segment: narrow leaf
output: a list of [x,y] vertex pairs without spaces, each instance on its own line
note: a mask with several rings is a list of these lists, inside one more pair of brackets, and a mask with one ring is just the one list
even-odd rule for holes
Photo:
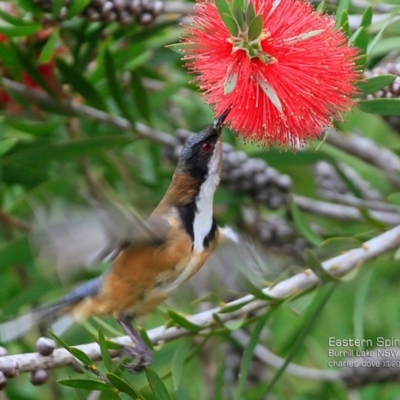
[[366,28],[370,26],[372,22],[373,14],[373,10],[371,5],[369,5],[365,10],[362,16],[361,25],[362,27]]
[[323,309],[327,303],[329,299],[333,293],[337,285],[331,283],[326,285],[326,287],[319,292],[312,304],[309,308],[306,313],[307,314],[300,330],[296,335],[296,341],[285,360],[285,362],[275,375],[272,380],[269,384],[267,389],[264,393],[264,396],[271,392],[272,388],[282,375],[285,370],[297,353],[302,346],[307,336],[317,321]]
[[57,59],[57,66],[65,81],[73,87],[73,89],[83,96],[87,103],[98,109],[105,111],[108,109],[103,99],[103,97],[87,79],[83,76],[82,72],[78,70],[72,65],[67,64],[64,60]]
[[66,18],[68,19],[71,18],[76,15],[80,14],[88,5],[91,1],[92,0],[71,0],[68,6],[68,13]]
[[174,353],[171,362],[171,370],[172,380],[175,391],[179,388],[186,360],[189,357],[191,348],[191,342],[185,341]]
[[365,96],[369,94],[371,94],[393,83],[397,76],[392,74],[384,74],[382,75],[376,76],[368,79],[357,84],[358,88],[362,91],[362,95]]
[[33,22],[24,20],[19,17],[16,17],[8,13],[1,10],[0,11],[0,19],[12,25],[19,26],[31,26]]
[[100,348],[103,362],[107,370],[108,371],[112,371],[114,367],[114,365],[110,356],[106,339],[102,330],[100,326],[98,329],[98,341]]
[[253,300],[248,300],[250,301],[239,303],[240,304],[227,305],[222,308],[217,312],[221,314],[233,312],[240,309],[251,302]]
[[198,331],[198,330],[202,329],[202,327],[191,322],[185,318],[185,317],[178,313],[173,310],[169,309],[167,312],[171,319],[179,326],[186,329]]
[[40,31],[41,27],[39,24],[31,24],[33,25],[18,26],[14,26],[10,25],[6,26],[4,25],[0,26],[0,33],[8,37],[14,37],[29,36],[35,34]]
[[237,24],[231,15],[226,13],[223,13],[221,16],[227,28],[232,36],[237,36],[239,32],[239,29]]
[[256,14],[254,4],[253,2],[248,2],[246,10],[246,22],[249,27],[251,24],[251,23],[256,16]]
[[12,44],[12,47],[20,62],[25,70],[36,83],[40,86],[49,94],[53,97],[56,97],[55,93],[39,70],[36,64],[32,60],[31,56],[22,52],[16,45]]
[[374,271],[371,267],[370,269],[366,270],[360,278],[355,295],[354,307],[353,314],[353,321],[354,339],[364,339],[364,326],[367,308],[366,310],[367,299],[368,297],[368,292]]
[[49,334],[53,337],[58,344],[59,345],[64,348],[70,352],[71,348],[67,343],[53,332],[49,330]]
[[107,373],[106,376],[107,378],[114,387],[120,391],[127,394],[133,398],[131,399],[137,399],[142,398],[140,394],[135,390],[127,381],[116,375],[112,373]]
[[324,0],[320,2],[316,8],[317,11],[324,11],[325,9],[325,5],[326,5]]
[[56,30],[55,30],[48,39],[41,52],[39,56],[38,61],[40,63],[47,63],[53,58],[55,49],[57,45],[60,40],[58,31]]
[[131,89],[136,107],[140,115],[152,126],[151,109],[149,102],[148,95],[148,91],[143,87],[141,76],[137,74],[131,73]]
[[71,387],[79,389],[89,390],[110,391],[114,391],[115,389],[111,386],[107,384],[100,381],[89,379],[85,379],[74,378],[70,379],[63,379],[56,381],[59,383],[65,386]]
[[317,246],[321,244],[322,240],[319,235],[313,232],[304,218],[294,199],[291,196],[290,203],[290,210],[296,226],[304,237],[306,239],[310,242]]
[[390,18],[384,25],[380,31],[374,36],[372,40],[368,46],[367,51],[367,56],[371,54],[372,51],[377,44],[381,39],[384,32],[389,24],[391,23],[392,19]]
[[127,105],[126,99],[124,97],[124,91],[121,87],[121,84],[117,78],[117,73],[113,59],[111,53],[107,50],[105,53],[104,63],[105,61],[105,72],[108,83],[108,87],[111,95],[125,118],[127,118],[132,123],[134,119],[130,110]]
[[7,153],[17,144],[18,140],[19,139],[13,138],[6,138],[8,139],[4,139],[0,140],[0,157],[5,154]]
[[281,112],[283,111],[282,105],[278,96],[274,89],[267,83],[264,77],[262,77],[259,73],[258,78],[258,83],[261,88],[269,99],[277,109]]
[[151,389],[157,400],[171,400],[171,398],[163,382],[156,372],[151,368],[150,367],[146,367],[145,371],[146,371],[147,378]]
[[230,9],[228,4],[226,0],[216,0],[215,3],[215,4],[220,15],[223,20],[223,14],[230,14]]
[[85,353],[81,350],[77,348],[73,347],[70,347],[69,350],[72,355],[84,364],[90,367],[94,366],[93,360]]
[[340,282],[340,278],[337,277],[328,272],[328,271],[324,269],[321,262],[313,252],[309,249],[305,249],[304,254],[304,259],[306,263],[307,266],[318,276],[323,283],[330,282]]
[[262,32],[263,26],[263,19],[261,15],[257,15],[251,22],[249,26],[248,34],[249,38],[250,41],[254,41],[258,39]]
[[258,319],[254,327],[249,340],[244,351],[242,359],[240,368],[238,385],[235,393],[234,400],[240,400],[246,397],[246,386],[250,369],[254,356],[254,352],[257,345],[259,341],[260,335],[268,319],[270,314],[266,313]]
[[390,99],[382,98],[384,99],[363,100],[359,101],[359,106],[362,111],[369,113],[387,116],[400,116],[400,99]]

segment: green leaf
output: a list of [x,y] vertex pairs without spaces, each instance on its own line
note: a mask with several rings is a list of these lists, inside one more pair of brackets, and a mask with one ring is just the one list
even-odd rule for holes
[[121,87],[121,85],[117,78],[117,73],[113,59],[111,53],[107,50],[105,53],[105,73],[108,83],[108,87],[111,95],[125,118],[127,118],[132,123],[134,119],[130,109],[128,108],[126,99],[124,97],[124,91]]
[[53,58],[55,49],[58,44],[60,40],[59,33],[56,29],[48,39],[41,52],[39,56],[38,61],[40,63],[47,63]]
[[239,375],[239,379],[234,397],[233,396],[234,400],[239,400],[244,399],[246,394],[248,377],[249,373],[254,357],[254,352],[257,345],[259,341],[260,335],[268,319],[270,314],[266,313],[258,319],[254,327],[248,342],[245,348],[242,359],[240,369]]
[[304,259],[306,264],[320,279],[323,283],[332,282],[341,282],[340,278],[337,277],[333,275],[329,272],[323,268],[323,266],[321,262],[315,254],[309,249],[305,249],[304,254]]
[[89,390],[110,391],[115,391],[115,389],[111,386],[103,382],[97,380],[78,378],[72,378],[70,379],[61,379],[57,381],[59,383],[65,386],[71,387],[79,389]]
[[172,380],[175,391],[179,388],[186,360],[189,357],[191,349],[191,344],[189,341],[185,341],[182,345],[177,348],[173,355],[171,362],[171,372]]
[[364,339],[364,327],[365,319],[367,308],[366,310],[368,296],[368,292],[372,279],[374,271],[371,267],[361,275],[355,294],[353,317],[353,321],[354,339]]
[[333,237],[326,240],[321,244],[321,248],[323,249],[325,253],[328,253],[330,257],[342,254],[349,250],[360,247],[364,244],[355,238],[351,237]]
[[31,134],[37,136],[45,136],[53,134],[62,123],[59,118],[50,119],[45,121],[38,121],[18,118],[10,116],[7,116],[4,121],[6,125],[11,127],[22,132]]
[[69,4],[68,5],[68,10],[67,17],[65,18],[69,19],[73,17],[74,16],[81,14],[82,11],[88,6],[91,1],[92,0],[71,0]]
[[151,368],[150,367],[146,367],[145,371],[146,371],[147,378],[151,389],[157,400],[171,400],[171,398],[163,382],[156,372]]
[[[31,26],[32,24],[32,22],[30,21],[26,21],[20,18],[21,17],[16,17],[8,13],[1,10],[0,11],[0,19],[12,25],[19,26]],[[36,24],[34,25],[38,25],[40,24]]]
[[215,3],[215,4],[220,15],[222,19],[224,14],[230,15],[230,10],[229,5],[226,0],[216,0]]
[[348,13],[347,11],[343,11],[340,16],[340,19],[336,22],[340,25],[339,26],[344,32],[347,36],[351,36],[351,32],[349,22]]
[[122,392],[127,394],[133,398],[131,399],[141,399],[143,398],[138,391],[132,387],[130,383],[127,381],[118,376],[114,374],[109,372],[106,376],[112,385],[117,389]]
[[23,72],[23,68],[16,54],[11,45],[1,42],[0,43],[1,64],[10,71],[12,75],[16,80],[20,80]]
[[8,37],[15,37],[28,36],[33,35],[40,31],[41,27],[40,24],[30,24],[32,25],[17,26],[7,25],[9,26],[4,25],[0,25],[0,33]]
[[377,44],[381,39],[384,32],[391,21],[391,19],[388,19],[388,20],[381,29],[373,38],[369,45],[368,44],[367,52],[367,56],[369,56]]
[[360,65],[364,70],[365,66],[365,63],[367,50],[369,43],[369,35],[364,27],[359,27],[350,38],[350,42],[352,42],[354,46],[359,48],[360,50],[360,55],[358,59],[356,61],[357,65]]
[[12,44],[11,45],[19,61],[25,70],[40,87],[44,89],[47,93],[53,97],[56,97],[55,93],[48,83],[45,77],[42,75],[37,66],[32,60],[31,56],[22,52],[16,45]]
[[345,14],[343,13],[348,14],[349,8],[350,8],[351,0],[340,0],[338,5],[336,9],[336,15],[337,25],[336,25],[338,28],[342,26],[342,21],[343,23],[342,15]]
[[263,19],[261,15],[257,15],[251,22],[249,26],[248,34],[249,38],[250,41],[254,41],[258,39],[262,32],[263,26]]
[[312,231],[308,224],[305,220],[302,213],[295,202],[292,196],[290,199],[290,210],[296,226],[305,239],[317,246],[321,244],[322,240],[319,235]]
[[112,371],[114,367],[114,365],[110,356],[108,347],[106,339],[102,330],[101,327],[98,327],[98,341],[100,348],[103,362],[107,370],[108,371]]
[[264,77],[259,74],[258,77],[258,83],[261,88],[269,99],[277,109],[281,112],[283,111],[282,105],[278,96],[274,89],[268,84]]
[[240,31],[245,31],[246,29],[245,14],[243,10],[239,8],[234,8],[236,9],[232,10],[232,16],[234,20],[238,26]]
[[140,75],[132,72],[130,81],[131,85],[131,89],[136,107],[139,113],[145,120],[147,122],[152,125],[151,107],[150,106],[148,96],[148,92],[142,84],[142,80]]
[[83,96],[87,103],[98,109],[105,111],[107,110],[107,107],[102,96],[88,80],[84,77],[82,73],[73,66],[68,64],[62,59],[57,59],[57,66],[65,81],[72,86],[75,91]]
[[17,138],[6,138],[8,139],[4,139],[0,140],[0,157],[7,153],[17,144],[18,140]]
[[230,14],[225,13],[220,16],[225,24],[231,35],[235,37],[238,36],[239,30],[238,26],[234,19]]
[[248,301],[247,301],[236,304],[229,305],[229,304],[222,307],[218,312],[218,313],[222,314],[226,313],[230,313],[236,311],[240,309],[254,300],[250,300]]
[[302,325],[299,331],[294,333],[296,340],[287,357],[282,367],[278,370],[264,393],[265,397],[272,389],[284,372],[289,364],[298,352],[300,348],[302,348],[306,338],[317,321],[329,299],[338,285],[329,282],[322,290],[321,289],[312,304],[308,309],[305,314]]
[[87,366],[92,367],[94,366],[93,360],[85,353],[81,350],[75,347],[70,347],[70,349],[69,350],[72,355],[80,361]]
[[256,16],[255,8],[253,2],[248,2],[246,10],[246,20],[247,26],[250,26],[252,22]]
[[368,79],[357,84],[358,88],[362,91],[362,95],[365,96],[369,94],[371,94],[393,83],[397,76],[392,74],[384,74],[382,75],[376,76]]
[[64,348],[70,352],[71,352],[71,347],[62,339],[53,332],[50,330],[49,329],[49,334],[54,338],[58,345]]
[[400,99],[388,99],[382,98],[384,99],[362,100],[359,101],[359,108],[363,111],[369,113],[387,116],[400,116]]
[[320,2],[316,8],[317,11],[324,11],[325,9],[325,5],[326,5],[324,0]]
[[167,312],[171,319],[179,326],[186,329],[191,330],[197,331],[203,328],[204,327],[195,324],[186,319],[185,317],[178,313],[173,310],[169,309]]
[[370,26],[372,22],[373,14],[373,9],[371,5],[369,5],[365,10],[362,16],[361,25],[362,27],[366,28]]

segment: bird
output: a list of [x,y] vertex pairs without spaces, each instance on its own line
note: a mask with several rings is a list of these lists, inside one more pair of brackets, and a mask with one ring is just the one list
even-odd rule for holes
[[[14,338],[28,330],[30,326],[52,318],[67,314],[75,321],[80,322],[92,316],[111,316],[115,318],[129,337],[132,343],[123,349],[123,353],[134,361],[126,367],[132,372],[138,372],[152,363],[152,352],[133,325],[133,321],[138,317],[148,313],[163,302],[198,271],[204,264],[218,244],[222,242],[227,234],[224,228],[217,227],[213,214],[213,198],[220,181],[222,166],[222,129],[228,110],[200,132],[189,137],[182,149],[170,185],[160,202],[147,219],[138,228],[138,222],[128,228],[126,223],[122,230],[109,244],[107,251],[112,253],[112,262],[108,271],[82,284],[54,303],[42,306],[13,320],[0,323],[0,341],[4,342]],[[113,220],[111,231],[118,230],[118,225]],[[98,254],[105,253],[100,248]],[[74,245],[70,248],[74,253]]]

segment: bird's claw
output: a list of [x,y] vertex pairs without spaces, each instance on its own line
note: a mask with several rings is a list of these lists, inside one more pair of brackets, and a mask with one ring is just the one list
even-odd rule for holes
[[136,348],[128,345],[124,346],[121,352],[121,356],[128,358],[133,361],[122,365],[127,369],[127,371],[131,373],[138,373],[142,371],[146,366],[151,365],[153,359],[151,350],[148,348]]

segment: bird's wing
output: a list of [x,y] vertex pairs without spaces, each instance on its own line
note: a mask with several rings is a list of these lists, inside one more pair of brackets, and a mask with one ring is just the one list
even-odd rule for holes
[[68,206],[63,209],[55,222],[50,212],[41,210],[35,212],[37,216],[31,236],[31,241],[35,250],[38,254],[42,264],[56,269],[62,280],[68,279],[83,267],[89,268],[103,261],[110,261],[117,256],[121,249],[128,245],[133,247],[151,243],[156,243],[162,240],[168,229],[168,225],[165,221],[154,218],[148,222],[119,205],[108,205],[87,209]]

